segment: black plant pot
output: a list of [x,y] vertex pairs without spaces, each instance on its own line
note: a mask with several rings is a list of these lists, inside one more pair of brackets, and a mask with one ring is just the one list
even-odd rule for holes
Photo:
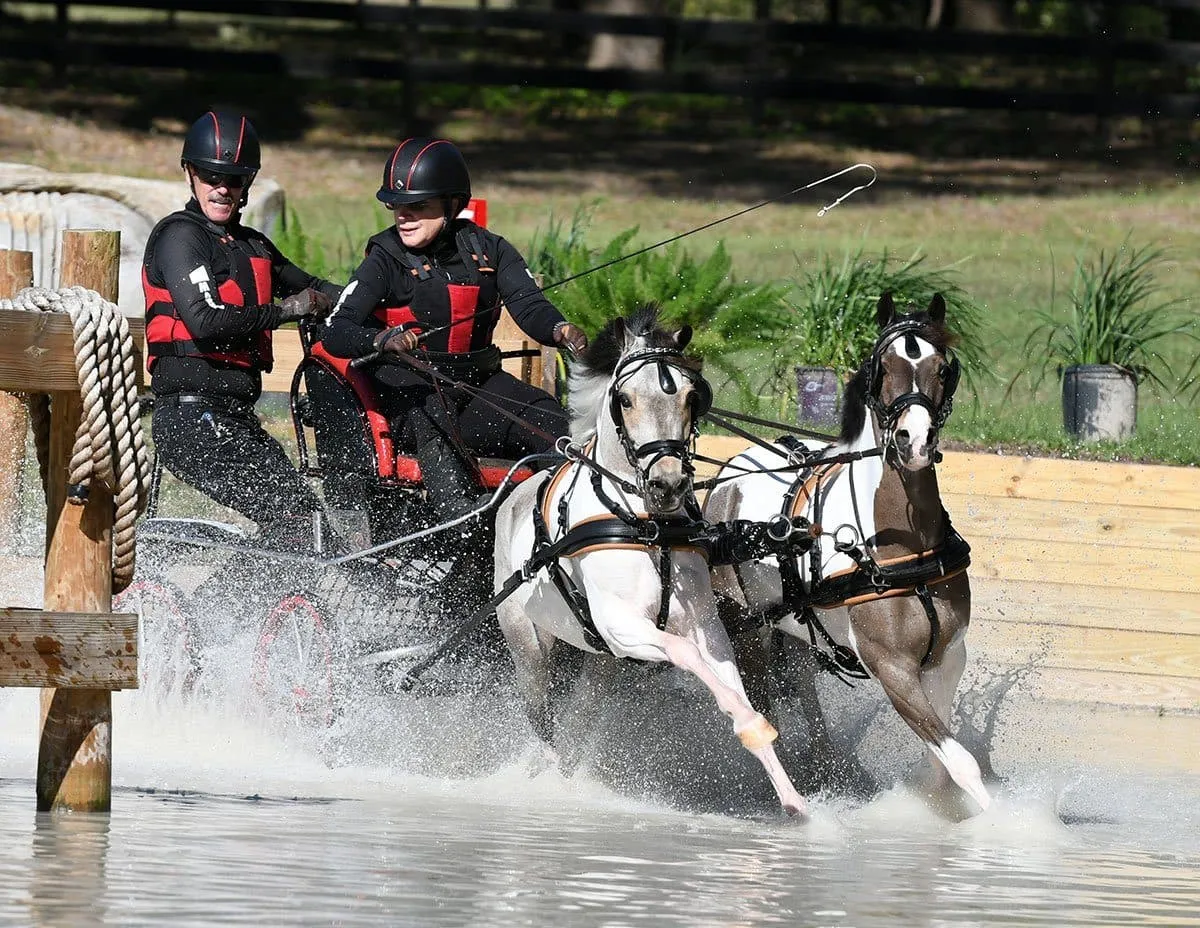
[[799,422],[820,428],[831,428],[838,426],[840,415],[840,400],[837,375],[833,369],[817,367],[796,366],[798,396],[798,407],[797,414]]

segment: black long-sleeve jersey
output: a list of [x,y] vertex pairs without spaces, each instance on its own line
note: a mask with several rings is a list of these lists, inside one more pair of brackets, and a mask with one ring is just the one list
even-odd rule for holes
[[[477,350],[490,346],[501,300],[523,332],[542,344],[553,344],[555,326],[565,321],[560,311],[543,295],[523,257],[507,239],[460,219],[449,234],[443,234],[431,247],[417,253],[404,247],[394,226],[371,238],[366,256],[344,290],[322,340],[326,349],[336,356],[350,358],[368,355],[383,323],[372,315],[378,308],[408,307],[418,327],[426,331],[448,325],[456,318],[462,318],[462,323],[432,334],[422,345],[429,351],[454,353]],[[469,320],[453,313],[449,291],[454,285],[479,286],[478,300]]]
[[[177,315],[197,345],[242,343],[263,331],[279,327],[281,309],[272,302],[311,287],[337,300],[342,288],[307,272],[290,262],[263,233],[235,221],[221,227],[207,220],[194,197],[183,210],[161,219],[148,241],[143,263],[149,310],[151,302],[151,288],[168,291]],[[206,357],[168,355],[157,357],[150,381],[155,394],[190,393],[230,397],[251,403],[261,394],[261,370],[236,366]],[[246,282],[250,258],[266,258],[270,264],[270,300],[262,302],[246,300],[243,306],[226,301],[218,291],[226,281]]]

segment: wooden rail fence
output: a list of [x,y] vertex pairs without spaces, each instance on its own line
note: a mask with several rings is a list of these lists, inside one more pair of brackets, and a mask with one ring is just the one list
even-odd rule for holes
[[[1200,468],[1151,466],[947,452],[938,472],[943,499],[955,525],[972,546],[973,619],[968,641],[971,659],[1006,666],[1031,665],[1037,669],[1036,690],[1046,699],[1189,711],[1200,711]],[[743,439],[702,438],[705,454],[724,459],[747,447]]]
[[[9,15],[0,20],[0,61],[55,63],[60,73],[75,69],[142,68],[327,80],[404,81],[406,101],[416,101],[415,85],[430,83],[712,94],[755,100],[773,99],[1187,118],[1200,111],[1200,95],[1191,88],[1191,70],[1200,59],[1200,42],[1172,40],[1168,21],[1175,10],[1194,14],[1195,0],[1094,3],[1094,26],[1089,34],[1051,34],[1029,31],[983,32],[920,29],[919,15],[891,28],[846,24],[819,7],[806,22],[770,16],[770,3],[758,2],[746,18],[700,19],[490,6],[482,0],[477,8],[426,3],[305,0],[30,0],[1,5]],[[662,40],[664,65],[656,70],[587,67],[576,40],[600,34]],[[236,49],[215,39],[214,20],[223,26],[245,27]],[[1141,17],[1122,19],[1127,7],[1140,7]],[[103,17],[115,11],[120,18],[106,27]]]

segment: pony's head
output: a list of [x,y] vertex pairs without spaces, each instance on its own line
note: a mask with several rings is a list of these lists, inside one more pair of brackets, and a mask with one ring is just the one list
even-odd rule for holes
[[938,459],[937,448],[939,433],[950,413],[960,373],[959,363],[951,349],[954,339],[944,325],[946,306],[941,294],[934,294],[926,311],[897,313],[891,294],[885,292],[877,304],[876,321],[881,331],[870,356],[849,384],[844,405],[841,438],[845,441],[851,440],[864,429],[868,409],[874,418],[882,449],[902,467],[913,471],[928,467]]
[[626,470],[626,463],[634,472],[640,494],[652,513],[672,512],[681,506],[690,491],[692,474],[691,446],[700,418],[711,403],[711,389],[700,373],[699,362],[682,354],[693,333],[689,325],[675,331],[664,330],[658,324],[659,306],[647,303],[625,318],[611,320],[587,348],[572,369],[569,384],[573,439],[580,442],[597,435],[597,460],[619,446],[625,460],[599,460],[606,468]]

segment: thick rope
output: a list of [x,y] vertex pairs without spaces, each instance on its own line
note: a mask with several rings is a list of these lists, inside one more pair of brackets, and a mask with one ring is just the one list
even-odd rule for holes
[[[89,289],[74,287],[65,289],[25,288],[11,300],[0,300],[0,309],[68,313],[73,323],[75,360],[83,408],[68,469],[69,501],[77,506],[85,502],[87,489],[94,479],[111,492],[114,502],[112,590],[119,592],[129,585],[134,572],[136,518],[145,510],[153,466],[141,426],[136,386],[136,354],[127,321],[116,306]],[[48,487],[49,435],[50,431],[49,396],[32,393],[28,399],[43,486]]]

